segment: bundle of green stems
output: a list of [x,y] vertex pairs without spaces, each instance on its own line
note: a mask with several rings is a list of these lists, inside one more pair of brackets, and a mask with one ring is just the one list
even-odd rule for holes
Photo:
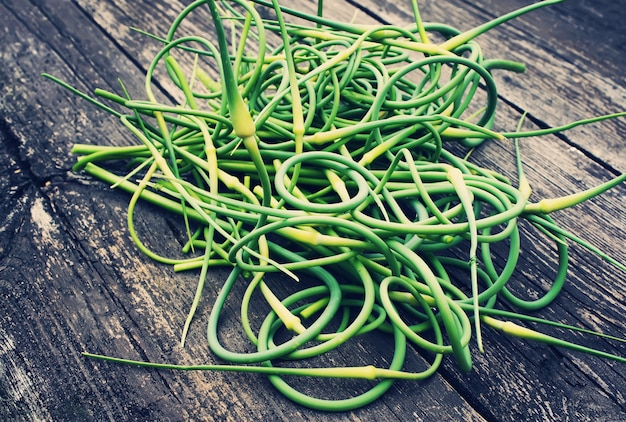
[[[558,1],[541,1],[464,32],[445,25],[422,22],[416,0],[411,2],[415,22],[409,26],[347,24],[324,18],[322,0],[315,15],[280,6],[277,1],[197,1],[184,8],[164,37],[146,33],[163,45],[146,72],[144,100],[132,99],[122,84],[120,94],[97,89],[93,98],[48,75],[87,100],[115,115],[139,142],[132,146],[75,145],[74,152],[80,156],[73,170],[84,171],[132,194],[128,209],[128,230],[142,253],[179,271],[200,270],[197,290],[181,335],[183,345],[211,269],[220,266],[232,269],[211,309],[207,330],[209,348],[224,364],[187,366],[129,360],[85,353],[92,357],[144,366],[188,370],[246,371],[267,374],[273,385],[289,398],[305,406],[338,412],[363,406],[382,396],[396,379],[420,380],[435,373],[446,355],[451,355],[463,372],[472,369],[471,339],[482,352],[481,324],[509,334],[622,361],[626,359],[549,336],[512,321],[533,321],[581,331],[585,330],[528,315],[552,303],[566,282],[569,241],[577,242],[625,271],[625,266],[555,223],[551,213],[580,203],[626,180],[623,175],[587,191],[532,203],[517,141],[625,115],[620,113],[582,120],[560,127],[531,131],[494,131],[498,93],[492,70],[523,72],[523,64],[485,58],[474,38],[513,18]],[[540,298],[528,299],[515,295],[515,271],[518,266],[522,222],[554,241],[559,261],[550,287]],[[143,199],[181,216],[188,234],[187,259],[165,257],[147,247],[135,229],[136,205]],[[374,330],[392,338],[393,357],[389,367],[355,366],[321,368],[281,366],[281,362],[306,360],[329,352]],[[308,396],[283,379],[292,376],[375,379],[366,391],[351,397],[328,399]],[[466,152],[489,140],[511,143],[517,153],[517,183],[495,171],[472,163]],[[239,301],[242,327],[255,352],[230,351],[220,340],[221,313],[235,286],[247,285]],[[160,102],[153,91],[155,72],[164,68],[181,101],[173,105]],[[184,21],[208,11],[215,27],[206,34],[180,35]],[[431,359],[422,372],[403,371],[406,352],[418,349]],[[265,301],[269,310],[257,325],[250,314],[251,300]],[[126,162],[125,175],[106,168],[108,162]],[[506,253],[498,263],[495,250]],[[512,311],[495,306],[506,302]],[[307,280],[300,289],[294,280]],[[294,291],[280,299],[278,292]]]

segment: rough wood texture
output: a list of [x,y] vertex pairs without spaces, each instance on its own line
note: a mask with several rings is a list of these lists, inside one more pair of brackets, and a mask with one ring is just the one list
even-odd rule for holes
[[[208,289],[185,350],[178,347],[180,332],[196,285],[196,274],[178,274],[141,256],[127,236],[124,212],[128,197],[69,169],[75,160],[69,152],[73,143],[126,144],[131,140],[115,120],[39,76],[47,71],[86,91],[99,87],[115,89],[120,77],[131,92],[141,92],[144,71],[157,46],[127,28],[133,26],[154,32],[168,25],[183,5],[182,1],[0,0],[0,190],[4,199],[0,205],[0,420],[270,420],[319,419],[327,415],[295,406],[274,391],[264,377],[236,374],[155,371],[91,361],[80,356],[82,350],[148,360],[187,363],[214,362],[207,348],[202,327],[217,289]],[[338,420],[626,420],[626,368],[623,364],[510,338],[488,330],[483,355],[476,353],[474,371],[461,375],[450,359],[440,373],[421,383],[397,382],[383,399],[361,410],[332,416]],[[503,99],[499,126],[514,129],[520,110],[528,110],[531,124],[557,125],[581,118],[626,109],[626,34],[623,30],[626,9],[611,0],[571,0],[514,21],[478,39],[488,56],[519,60],[529,65],[526,75],[497,74]],[[563,195],[596,184],[626,170],[626,124],[624,119],[570,131],[561,135],[523,142],[523,156],[537,197]],[[540,315],[619,336],[626,336],[625,275],[577,246],[573,248],[569,282],[562,296]],[[626,186],[622,186],[582,206],[557,214],[559,223],[626,263],[626,213],[623,208]],[[526,3],[522,0],[500,1],[421,0],[423,17],[465,29]],[[360,19],[401,23],[410,20],[410,2],[328,0],[326,14],[348,20],[358,8]],[[552,259],[551,245],[542,238],[525,239],[524,262],[516,276],[523,288],[538,287]],[[146,207],[140,227],[163,241],[163,250],[178,250],[184,238],[158,211]],[[493,143],[475,153],[475,161],[499,164],[504,172],[514,175],[512,146]],[[626,347],[598,339],[565,334],[568,338],[624,356]],[[382,347],[373,339],[367,346],[374,356]],[[416,368],[421,359],[416,353],[407,364]],[[296,7],[313,7],[309,2],[291,2]],[[211,277],[220,281],[226,274],[217,270]],[[312,383],[312,390],[323,392],[323,385]],[[347,357],[364,350],[346,350]]]

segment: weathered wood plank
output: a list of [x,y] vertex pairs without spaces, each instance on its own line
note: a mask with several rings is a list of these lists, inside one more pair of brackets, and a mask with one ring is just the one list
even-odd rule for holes
[[[88,91],[99,86],[114,89],[119,76],[132,92],[141,92],[145,67],[157,47],[125,28],[130,24],[151,31],[169,23],[181,5],[169,2],[119,3],[83,1],[33,1],[27,4],[1,0],[0,15],[8,24],[1,36],[0,101],[1,189],[7,199],[0,206],[4,220],[0,234],[0,396],[4,404],[0,417],[8,419],[178,420],[187,419],[317,419],[321,414],[296,407],[277,394],[262,377],[232,374],[153,371],[88,361],[78,355],[82,349],[134,358],[191,363],[214,361],[207,350],[202,327],[217,291],[208,289],[185,350],[176,346],[195,286],[195,274],[177,274],[142,257],[128,239],[124,221],[127,196],[68,172],[73,160],[68,151],[75,141],[124,145],[130,139],[111,118],[38,77],[43,70],[53,73]],[[440,374],[422,383],[398,382],[381,402],[341,416],[337,419],[441,419],[490,420],[595,419],[618,420],[626,407],[624,369],[618,364],[541,345],[531,344],[488,332],[485,355],[477,355],[474,371],[460,375],[451,361]],[[481,38],[485,50],[510,59],[532,51],[539,65],[534,73],[541,84],[502,80],[504,97],[550,125],[623,107],[624,83],[610,65],[594,71],[603,61],[614,61],[615,44],[581,69],[555,58],[554,39],[541,41],[529,34],[555,21],[585,23],[585,14],[543,13],[507,34]],[[608,178],[612,168],[624,169],[623,128],[618,122],[612,138],[603,130],[568,134],[572,146],[553,138],[524,142],[522,150],[537,197],[565,194]],[[610,333],[626,333],[623,294],[626,288],[623,274],[574,247],[574,264],[566,292],[544,315]],[[626,215],[620,206],[626,193],[622,186],[606,196],[557,217],[567,227],[624,261]],[[148,207],[138,223],[148,239],[161,241],[163,250],[176,251],[184,240],[176,220]],[[551,247],[536,237],[530,239],[519,278],[530,287],[543,284]],[[423,14],[445,11],[440,19],[466,25],[483,19],[488,2],[434,4],[426,0]],[[502,164],[504,172],[514,177],[510,145],[493,144],[474,153],[476,161]],[[361,2],[380,16],[406,20],[406,14]],[[624,348],[599,340],[579,340],[624,356]],[[587,149],[593,161],[579,151],[587,136],[597,141],[597,149]],[[510,128],[519,116],[504,109],[502,125]],[[578,87],[598,90],[594,96],[574,96]],[[335,6],[338,16],[351,16],[353,8]],[[418,367],[421,357],[411,355],[409,367]],[[360,352],[359,347],[345,351],[342,357]],[[582,48],[577,64],[588,59]],[[146,19],[147,11],[156,12],[157,18]],[[215,272],[215,280],[223,279],[224,272]],[[373,339],[369,346],[383,350]],[[313,391],[324,391],[312,382]]]

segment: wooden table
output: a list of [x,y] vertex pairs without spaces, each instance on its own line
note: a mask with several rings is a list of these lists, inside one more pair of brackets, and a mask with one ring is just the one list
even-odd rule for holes
[[[180,332],[194,291],[197,274],[174,274],[171,268],[149,261],[130,241],[124,219],[128,196],[69,168],[76,159],[69,153],[73,143],[128,144],[132,139],[113,118],[40,76],[46,71],[88,92],[98,87],[117,91],[120,77],[131,92],[141,93],[145,69],[159,45],[128,29],[132,26],[160,34],[186,2],[172,1],[0,0],[0,191],[0,402],[0,420],[291,420],[324,419],[331,415],[298,407],[278,394],[263,376],[227,373],[157,371],[90,360],[81,356],[81,350],[160,362],[197,363],[216,362],[207,347],[203,326],[218,288],[208,288],[184,350],[178,346]],[[476,351],[473,371],[460,374],[451,358],[436,375],[423,382],[398,382],[382,399],[364,408],[331,417],[338,420],[626,420],[626,365],[607,360],[485,331],[485,354]],[[529,67],[524,75],[495,72],[502,96],[499,127],[513,130],[521,110],[528,112],[529,123],[552,126],[595,115],[626,110],[626,8],[612,0],[571,0],[512,21],[478,39],[487,56],[523,61]],[[626,119],[621,119],[522,142],[523,157],[536,198],[560,196],[590,187],[626,171]],[[620,271],[574,244],[568,283],[559,299],[537,315],[620,336],[626,336],[626,276]],[[626,186],[622,184],[607,194],[554,216],[563,226],[626,263],[626,213],[623,208]],[[424,18],[465,29],[529,2],[485,0],[420,1]],[[410,2],[328,0],[326,15],[349,21],[357,8],[360,21],[410,22]],[[532,285],[540,285],[554,262],[550,242],[539,238],[524,240],[523,264],[515,276]],[[162,239],[164,249],[177,250],[184,235],[156,210],[147,209],[141,216],[141,229]],[[511,145],[492,142],[474,153],[475,161],[495,166],[515,178]],[[625,345],[585,336],[562,333],[569,339],[626,357]],[[210,279],[223,280],[226,270],[215,270]],[[292,7],[311,7],[310,2],[294,1]],[[378,353],[376,343],[369,352]]]

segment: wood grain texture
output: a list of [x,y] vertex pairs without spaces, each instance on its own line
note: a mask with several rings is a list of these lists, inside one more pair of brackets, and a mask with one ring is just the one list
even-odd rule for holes
[[[98,87],[116,90],[119,77],[132,93],[142,93],[144,72],[158,46],[128,28],[132,26],[156,33],[168,25],[186,1],[0,0],[0,188],[4,197],[0,209],[0,420],[318,420],[329,415],[297,407],[278,394],[264,377],[238,374],[155,371],[91,361],[80,356],[82,350],[161,362],[200,363],[216,361],[207,348],[203,326],[225,271],[214,271],[185,349],[178,346],[181,331],[195,287],[196,274],[179,274],[142,256],[129,239],[125,222],[127,196],[70,169],[75,159],[69,152],[75,142],[120,145],[132,142],[116,120],[39,76],[47,71],[88,92]],[[451,358],[437,375],[423,382],[399,382],[378,402],[357,411],[332,416],[338,420],[626,420],[626,372],[623,364],[511,338],[489,330],[485,335],[485,354],[475,353],[475,366],[470,374],[459,373]],[[521,110],[529,111],[529,125],[558,125],[579,118],[626,109],[624,10],[611,0],[571,0],[512,22],[478,40],[488,56],[524,61],[529,68],[525,75],[496,74],[502,95],[499,128],[514,129]],[[626,120],[619,120],[522,143],[522,153],[536,198],[558,196],[592,186],[626,169]],[[569,281],[561,297],[539,315],[616,335],[626,336],[625,275],[579,247],[573,246]],[[625,185],[556,217],[563,226],[626,262]],[[424,18],[466,29],[528,1],[420,1]],[[531,231],[525,237],[522,264],[515,277],[522,291],[542,288],[555,258],[551,242]],[[349,21],[357,10],[360,21],[409,22],[410,3],[330,0],[326,2],[326,15]],[[164,251],[178,251],[185,239],[179,220],[145,205],[138,226],[143,236]],[[514,178],[512,145],[492,143],[474,152],[473,161],[494,166]],[[360,345],[341,350],[335,359],[389,359],[384,340],[373,336]],[[565,332],[564,337],[625,356],[625,346]],[[309,388],[319,394],[342,385],[359,390],[361,383],[311,382]],[[407,368],[418,368],[423,358],[416,353],[408,359]],[[188,30],[205,31],[204,22],[196,19]],[[294,1],[292,7],[312,8],[312,2]],[[238,334],[233,331],[226,340],[236,342]]]

